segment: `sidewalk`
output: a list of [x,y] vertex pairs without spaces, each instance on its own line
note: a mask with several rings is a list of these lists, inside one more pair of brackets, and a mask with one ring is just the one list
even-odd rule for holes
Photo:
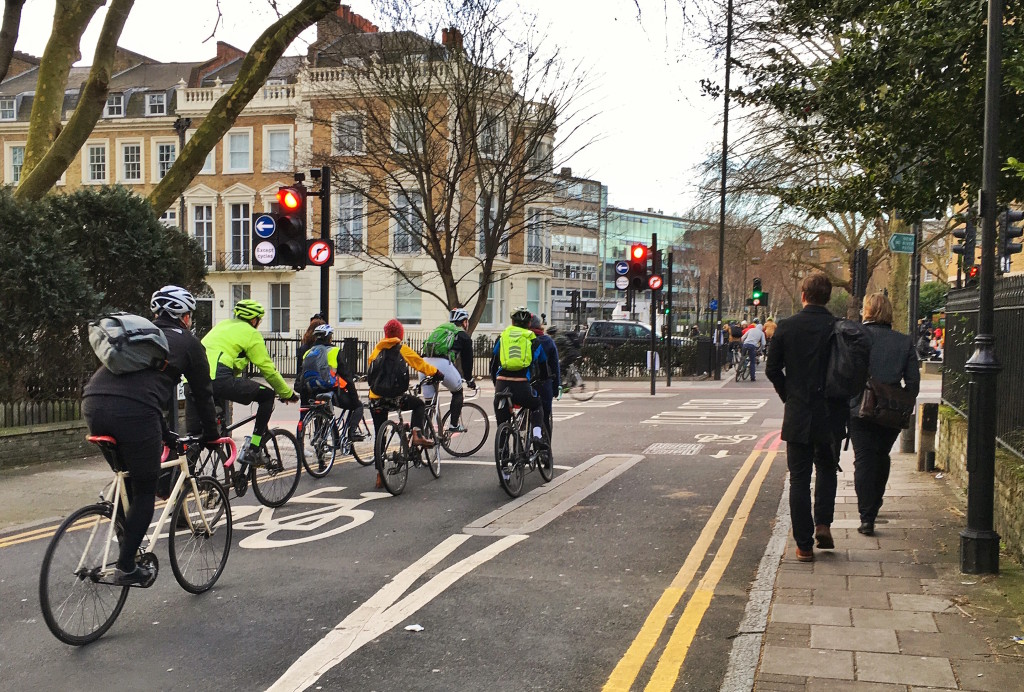
[[[927,689],[1024,690],[1024,646],[1012,638],[1023,634],[1020,615],[1024,612],[1024,577],[1019,566],[1003,555],[999,577],[960,574],[959,567],[959,532],[965,524],[963,495],[939,474],[916,472],[916,455],[894,453],[892,473],[873,537],[860,536],[851,451],[844,452],[832,532],[837,546],[833,551],[816,550],[814,563],[797,563],[788,519],[788,497],[779,509],[786,530],[784,554],[776,572],[770,608],[763,630],[753,689],[764,692],[785,690],[890,692]],[[781,551],[783,536],[776,534]]]

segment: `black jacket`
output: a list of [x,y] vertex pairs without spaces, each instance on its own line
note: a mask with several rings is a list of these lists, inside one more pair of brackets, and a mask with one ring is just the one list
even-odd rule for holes
[[839,436],[848,414],[848,404],[845,400],[829,401],[824,394],[825,369],[828,361],[828,341],[836,318],[823,306],[807,305],[797,314],[779,322],[769,350],[765,373],[785,405],[781,436],[784,441],[808,444],[813,440],[828,442],[830,432],[833,440]]
[[467,381],[473,380],[473,372],[474,358],[472,337],[464,330],[460,329],[451,348],[452,353],[449,357],[456,363],[454,354],[458,354],[458,358],[459,368],[463,378]]
[[[887,384],[902,385],[905,391],[916,397],[920,389],[920,377],[919,362],[913,339],[909,336],[893,330],[890,325],[870,322],[865,322],[864,327],[871,339],[871,348],[869,374],[874,380]],[[851,412],[856,413],[859,409],[862,395],[858,395],[851,400]]]

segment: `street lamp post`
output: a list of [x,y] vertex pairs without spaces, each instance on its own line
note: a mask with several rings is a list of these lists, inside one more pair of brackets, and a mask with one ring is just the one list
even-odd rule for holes
[[[718,258],[718,282],[717,286],[718,300],[718,319],[721,320],[724,266],[725,223],[728,137],[728,119],[729,113],[731,62],[731,51],[733,20],[733,0],[727,0],[727,23],[725,60],[723,122],[723,136],[721,168],[720,201],[719,237]],[[721,345],[716,343],[716,352],[714,374],[714,380],[721,380]]]

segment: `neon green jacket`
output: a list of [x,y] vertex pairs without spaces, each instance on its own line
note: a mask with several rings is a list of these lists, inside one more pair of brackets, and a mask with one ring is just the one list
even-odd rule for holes
[[250,362],[257,367],[278,396],[284,399],[291,398],[295,393],[276,369],[268,353],[263,337],[249,322],[235,318],[219,322],[202,340],[210,366],[211,379],[215,379],[218,364],[222,364],[230,368],[237,377],[241,376]]

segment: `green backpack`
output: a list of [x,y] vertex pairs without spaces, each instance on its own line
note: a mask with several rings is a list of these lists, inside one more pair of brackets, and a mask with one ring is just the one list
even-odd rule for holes
[[532,343],[536,336],[532,331],[512,325],[506,328],[500,336],[499,360],[502,370],[515,371],[527,369],[532,361]]
[[452,348],[455,342],[456,337],[461,328],[453,323],[444,323],[434,329],[423,344],[422,355],[425,357],[438,357],[452,359]]

